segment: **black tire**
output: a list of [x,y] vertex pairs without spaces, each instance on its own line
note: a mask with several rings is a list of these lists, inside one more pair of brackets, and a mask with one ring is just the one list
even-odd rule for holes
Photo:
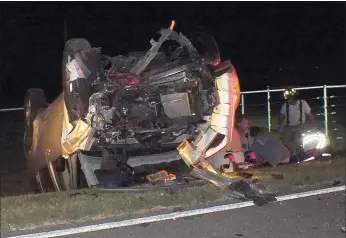
[[[86,39],[80,38],[74,38],[67,41],[65,45],[63,53],[62,66],[62,80],[65,104],[70,122],[83,117],[87,114],[88,108],[90,89],[90,80],[93,81],[94,76],[90,76],[91,78],[87,80],[83,79],[77,79],[71,82],[69,74],[66,65],[69,61],[69,60],[73,60],[76,54],[83,54],[87,52],[91,52],[92,48],[90,44]],[[96,67],[96,64],[91,64],[91,62],[83,61],[83,63],[87,65],[88,69],[94,72],[95,70],[94,68],[90,68],[90,64]]]
[[24,100],[24,107],[25,125],[25,129],[30,128],[32,127],[32,123],[34,120],[39,109],[46,108],[47,104],[46,98],[42,89],[36,88],[32,88],[27,90]]
[[24,155],[27,160],[28,158],[28,154],[31,148],[33,132],[33,122],[39,110],[44,108],[48,105],[47,104],[46,98],[42,89],[34,88],[27,90],[24,100],[24,136],[23,140],[24,150]]

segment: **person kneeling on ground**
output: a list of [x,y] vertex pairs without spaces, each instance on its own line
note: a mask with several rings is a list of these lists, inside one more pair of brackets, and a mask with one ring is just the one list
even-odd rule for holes
[[256,154],[256,160],[260,160],[261,164],[268,163],[273,166],[275,166],[281,163],[289,163],[290,161],[291,154],[288,148],[284,145],[282,141],[272,133],[268,132],[261,132],[259,127],[250,127],[250,135],[254,140],[249,149]]

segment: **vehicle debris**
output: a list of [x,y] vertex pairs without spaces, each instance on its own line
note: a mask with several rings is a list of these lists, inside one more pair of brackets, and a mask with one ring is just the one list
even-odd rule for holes
[[245,236],[244,235],[239,233],[236,233],[236,236],[241,237]]
[[277,201],[275,195],[271,194],[267,194],[262,191],[255,186],[251,184],[251,182],[243,180],[238,180],[240,181],[233,182],[230,186],[229,188],[234,192],[245,197],[246,198],[251,200],[258,206],[262,206],[268,203],[272,202]]
[[337,186],[342,182],[339,180],[335,181],[334,181],[332,185],[333,186]]
[[282,180],[284,178],[283,174],[271,174],[272,178],[279,180]]
[[156,184],[161,183],[168,184],[173,181],[176,180],[176,176],[173,174],[169,174],[167,171],[163,170],[156,173],[148,175],[146,177],[152,184]]

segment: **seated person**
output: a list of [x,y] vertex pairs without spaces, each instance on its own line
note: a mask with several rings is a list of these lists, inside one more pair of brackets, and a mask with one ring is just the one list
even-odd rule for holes
[[244,154],[250,150],[250,145],[252,144],[253,140],[250,136],[249,134],[250,124],[248,119],[247,116],[243,115],[238,115],[236,119],[235,127],[239,134],[240,138],[240,141],[242,148]]
[[250,127],[250,135],[254,140],[249,149],[256,154],[256,159],[261,161],[261,163],[268,163],[271,165],[275,166],[281,163],[289,163],[290,161],[291,154],[287,147],[283,143],[281,140],[272,133],[268,132],[261,132],[259,127]]

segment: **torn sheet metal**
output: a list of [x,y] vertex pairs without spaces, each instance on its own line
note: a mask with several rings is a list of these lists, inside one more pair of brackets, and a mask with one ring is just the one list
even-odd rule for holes
[[187,165],[189,167],[193,166],[195,163],[196,162],[192,160],[192,153],[193,149],[189,142],[185,139],[177,148],[179,154],[184,161]]
[[[238,76],[233,66],[229,63],[228,71],[224,73],[216,78],[216,87],[217,91],[218,105],[215,106],[209,122],[210,123],[206,129],[201,131],[199,136],[198,136],[191,146],[190,142],[184,141],[177,149],[188,166],[194,165],[195,167],[199,162],[202,157],[207,159],[222,151],[226,153],[232,141],[235,115],[236,110],[240,102],[240,89]],[[219,163],[213,163],[219,165],[213,169],[220,172]],[[217,140],[217,138],[222,138],[222,140]]]
[[227,188],[231,185],[233,181],[229,178],[219,175],[202,168],[194,167],[191,172],[191,174],[192,176],[209,182],[222,189],[226,189]]
[[89,118],[81,119],[78,120],[73,123],[69,123],[68,113],[65,104],[64,106],[64,120],[62,128],[61,142],[62,148],[62,156],[65,158],[69,158],[70,155],[73,154],[79,150],[89,150],[93,141],[93,137],[94,131],[91,127],[91,123]]
[[161,36],[157,42],[154,40],[152,38],[150,42],[152,46],[151,48],[143,58],[137,62],[137,63],[132,69],[131,67],[130,73],[132,73],[138,75],[145,69],[157,54],[159,49],[163,43],[165,41],[166,41],[172,32],[175,25],[175,21],[172,21],[170,28],[164,29],[160,31]]

